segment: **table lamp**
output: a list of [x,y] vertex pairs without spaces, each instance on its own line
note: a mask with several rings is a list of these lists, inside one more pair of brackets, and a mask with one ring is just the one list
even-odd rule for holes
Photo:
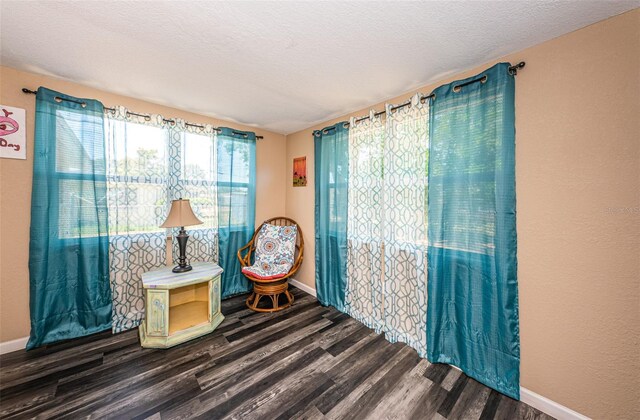
[[193,212],[189,200],[180,198],[180,199],[172,201],[171,208],[166,220],[160,227],[163,228],[171,228],[180,227],[179,234],[175,237],[178,243],[179,249],[178,265],[174,267],[172,271],[175,273],[180,273],[192,270],[192,267],[187,262],[186,255],[186,245],[189,237],[186,233],[184,226],[188,226],[202,224],[203,222],[198,219]]

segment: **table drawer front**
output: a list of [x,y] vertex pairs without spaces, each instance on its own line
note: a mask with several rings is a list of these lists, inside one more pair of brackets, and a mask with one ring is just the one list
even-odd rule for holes
[[147,289],[147,310],[146,316],[147,334],[150,336],[164,336],[168,335],[169,314],[169,305],[168,290],[155,290]]

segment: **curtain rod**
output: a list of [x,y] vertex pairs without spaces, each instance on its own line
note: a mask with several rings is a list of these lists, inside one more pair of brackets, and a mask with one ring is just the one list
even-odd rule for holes
[[[129,111],[127,111],[127,115],[133,115],[145,118],[147,121],[151,118],[149,114],[141,114]],[[87,105],[83,102],[80,102],[75,100],[64,98],[56,97],[56,100],[72,102],[77,103],[83,105]],[[202,129],[206,127],[202,125],[185,122],[185,125]],[[31,90],[26,88],[22,88],[22,92],[26,94],[37,94],[37,91]],[[116,108],[104,107],[104,110],[114,113],[116,112]],[[173,124],[175,124],[175,120],[171,119],[167,119],[163,118],[163,122]],[[232,130],[233,134],[243,135],[247,138],[247,135],[238,131]],[[220,132],[222,129],[214,127],[214,131]],[[256,139],[264,139],[264,136],[256,136]]]
[[[458,93],[462,87],[478,82],[486,83],[487,75],[462,83],[458,85],[454,86],[453,90]],[[523,61],[507,68],[510,75],[516,76],[519,69],[524,68],[526,63]],[[411,100],[390,108],[390,111],[394,111],[405,107],[411,105]],[[437,96],[433,93],[421,97],[419,102],[423,103],[427,100]],[[369,119],[371,116],[364,116],[359,118],[355,119],[356,123]],[[330,130],[335,130],[335,127],[329,127],[322,130],[322,134],[327,134]],[[374,114],[375,117],[386,114],[386,110],[382,110]],[[347,128],[350,126],[350,122],[346,122],[343,127]],[[318,130],[313,133],[320,131]]]

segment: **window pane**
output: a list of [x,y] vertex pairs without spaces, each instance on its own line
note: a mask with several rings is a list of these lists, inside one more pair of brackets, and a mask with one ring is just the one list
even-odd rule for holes
[[190,229],[204,229],[217,227],[216,195],[214,183],[210,185],[185,185],[186,195],[190,200],[190,203],[195,214],[204,224],[190,227]]
[[107,126],[106,133],[109,144],[110,165],[109,172],[112,175],[135,177],[158,178],[166,179],[168,174],[167,133],[163,128],[113,120],[109,120]]
[[96,196],[96,192],[106,192],[104,182],[97,182],[93,180],[71,179],[61,179],[58,185],[59,201],[58,207],[59,215],[58,233],[60,238],[66,238],[89,237],[107,234],[107,219],[105,203],[106,196]]
[[[234,187],[218,187],[220,192],[218,192],[220,219],[221,221],[230,221],[229,226],[246,226],[248,223],[248,211],[247,207],[248,197],[248,186],[236,186]],[[226,226],[226,222],[220,224]]]
[[491,255],[495,253],[496,209],[496,171],[500,171],[502,166],[502,155],[495,150],[501,150],[502,126],[485,122],[502,120],[503,108],[496,105],[502,102],[501,96],[488,96],[480,99],[470,100],[464,109],[452,108],[436,114],[436,120],[438,127],[437,135],[432,140],[437,156],[432,162],[430,181],[435,184],[434,190],[441,192],[430,196],[430,212],[437,222],[432,227],[433,245],[450,249]]
[[116,120],[108,119],[106,125],[106,134],[108,146],[109,165],[107,170],[110,235],[119,235],[131,233],[154,232],[164,231],[159,226],[165,219],[168,206],[168,176],[169,172],[168,151],[168,132],[163,128]]
[[[182,171],[184,179],[189,180],[197,180],[213,182],[215,180],[214,163],[215,159],[213,137],[191,133],[185,133],[183,137],[183,154]],[[193,194],[189,197],[195,197]]]
[[56,110],[56,172],[83,174],[104,173],[105,167],[104,154],[103,121],[95,116],[75,112],[71,110]]
[[221,182],[250,183],[250,147],[249,143],[233,140],[235,139],[224,137],[218,137],[219,146],[218,147],[218,152],[220,155],[218,158],[219,165],[218,170],[219,179]]
[[428,149],[428,107],[410,107],[401,109],[391,115],[387,120],[387,135],[384,147],[384,203],[385,207],[384,236],[388,243],[398,247],[413,246],[418,245],[427,246],[427,203]]
[[154,232],[164,230],[159,227],[166,217],[167,199],[167,190],[165,185],[140,182],[118,182],[110,179],[108,190],[109,200],[109,213],[110,235],[129,233]]

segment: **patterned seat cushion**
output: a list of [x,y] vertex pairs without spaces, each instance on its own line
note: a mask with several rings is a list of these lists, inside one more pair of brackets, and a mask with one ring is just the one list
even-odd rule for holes
[[297,226],[276,226],[265,223],[261,229],[256,240],[255,261],[253,265],[242,269],[242,272],[256,278],[263,279],[275,279],[283,277],[289,272],[294,262],[295,247],[297,232]]

